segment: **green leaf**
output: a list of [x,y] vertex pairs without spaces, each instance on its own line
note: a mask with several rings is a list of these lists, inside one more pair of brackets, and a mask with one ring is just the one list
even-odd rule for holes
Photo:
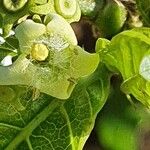
[[[110,73],[104,65],[100,65],[96,72],[90,76],[82,79],[80,81],[74,90],[71,96],[68,100],[64,101],[51,97],[42,93],[37,94],[33,88],[26,87],[20,86],[0,86],[0,138],[0,149],[10,150],[14,149],[17,150],[24,149],[29,150],[27,149],[57,150],[82,150],[85,143],[90,133],[93,128],[95,120],[97,114],[103,106],[108,96],[109,91]],[[36,101],[32,100],[36,97]]]
[[97,118],[96,127],[96,132],[99,140],[102,145],[105,149],[118,150],[135,150],[140,149],[138,148],[143,146],[139,145],[144,143],[142,142],[138,143],[139,140],[142,141],[142,135],[146,134],[147,131],[149,131],[150,118],[150,114],[148,112],[143,106],[138,104],[134,105],[130,105],[129,101],[127,99],[126,95],[122,93],[119,89],[119,88],[115,81],[114,87],[111,92],[111,94],[105,105],[102,110],[99,114]]
[[110,43],[110,41],[106,39],[102,38],[99,38],[96,42],[96,49],[95,47],[96,51],[96,52],[100,53],[104,51],[104,48],[105,50]]
[[105,51],[101,57],[103,60],[109,67],[113,71],[121,74],[123,78],[123,83],[121,87],[123,91],[127,94],[131,94],[134,96],[145,105],[150,108],[150,82],[146,80],[142,77],[140,72],[144,69],[142,64],[141,63],[150,50],[150,41],[149,37],[150,29],[148,28],[139,29],[136,29],[128,31],[123,32],[114,37],[111,41],[111,42],[105,50],[104,48]]
[[135,28],[131,30],[138,32],[139,32],[143,34],[147,37],[150,38],[150,28],[144,27],[140,28]]
[[1,45],[0,46],[0,63],[3,59],[3,58],[9,54],[13,55],[13,56],[17,54],[17,49],[19,48],[19,44],[17,39],[13,36],[11,36],[5,39],[5,43]]
[[146,26],[150,26],[150,0],[136,0],[137,5],[139,12],[140,12],[144,22]]

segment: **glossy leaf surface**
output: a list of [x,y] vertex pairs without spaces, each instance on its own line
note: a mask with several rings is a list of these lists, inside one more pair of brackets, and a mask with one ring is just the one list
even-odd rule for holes
[[150,84],[149,80],[146,80],[144,73],[140,73],[146,68],[145,62],[143,66],[143,60],[144,58],[149,56],[150,46],[150,42],[149,35],[150,31],[149,28],[138,28],[140,29],[136,29],[123,32],[114,37],[108,45],[102,50],[96,50],[98,51],[103,52],[102,56],[104,61],[110,69],[117,73],[121,74],[123,78],[123,83],[121,87],[122,90],[127,94],[131,94],[134,96],[144,104],[148,107],[150,107]]
[[[29,150],[33,149],[52,150],[82,150],[83,146],[89,135],[94,125],[96,115],[100,110],[104,104],[107,98],[109,91],[110,72],[102,65],[100,65],[98,70],[92,75],[86,78],[82,78],[74,90],[71,96],[68,100],[64,101],[60,101],[60,100],[41,93],[38,95],[32,88],[28,88],[20,86],[0,86],[0,116],[1,114],[0,123],[0,149],[10,150],[14,149],[18,150],[22,149]],[[32,100],[36,97],[36,101]]]

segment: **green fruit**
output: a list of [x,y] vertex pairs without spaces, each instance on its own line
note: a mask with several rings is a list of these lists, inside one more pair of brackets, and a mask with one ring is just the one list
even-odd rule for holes
[[117,0],[107,0],[107,3],[105,7],[100,11],[96,20],[96,24],[100,32],[103,37],[111,37],[120,31],[124,24],[127,16],[127,12],[125,8],[122,3]]
[[67,18],[68,17],[69,18],[73,16],[76,12],[77,6],[77,1],[75,0],[55,0],[55,3],[56,7],[55,5],[56,10],[58,13],[59,14]]
[[5,8],[9,11],[13,11],[14,12],[19,10],[23,8],[28,1],[29,0],[3,0],[3,4]]

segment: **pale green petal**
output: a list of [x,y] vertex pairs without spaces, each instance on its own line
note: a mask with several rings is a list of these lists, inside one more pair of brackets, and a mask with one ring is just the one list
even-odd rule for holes
[[30,60],[26,58],[26,55],[20,55],[18,59],[14,62],[12,66],[6,67],[0,67],[0,76],[1,80],[0,81],[0,85],[25,85],[33,87],[38,89],[39,91],[58,98],[62,99],[66,99],[69,97],[79,78],[89,75],[94,72],[97,67],[99,63],[99,55],[97,54],[90,54],[85,51],[81,48],[76,46],[72,46],[72,47],[67,48],[60,53],[56,54],[57,55],[53,57],[53,64],[51,64],[46,67],[41,66],[33,64]]
[[[60,99],[67,99],[71,94],[73,89],[80,78],[89,75],[95,71],[99,63],[99,54],[91,54],[85,51],[81,48],[77,46],[77,40],[73,30],[68,22],[60,16],[55,14],[49,14],[45,20],[45,25],[38,23],[36,23],[31,20],[27,20],[22,23],[17,27],[16,32],[16,37],[18,38],[22,54],[18,58],[11,66],[7,67],[0,67],[0,85],[26,85],[30,87],[33,87],[39,90],[39,91]],[[28,51],[33,44],[34,43],[41,42],[46,45],[49,51],[49,55],[46,61],[41,63],[42,62],[35,61],[29,57],[27,57]],[[41,64],[44,63],[44,65]]]
[[77,78],[89,75],[95,71],[99,63],[100,59],[99,60],[99,55],[95,53],[92,54],[87,52],[78,46],[75,46],[74,48],[75,54],[76,52],[76,57],[73,62],[74,73],[74,77]]
[[53,35],[57,35],[62,37],[71,44],[73,45],[77,45],[77,40],[74,32],[69,23],[62,17],[56,14],[50,14],[46,16],[45,21],[46,23],[49,22],[47,25],[47,32],[48,32]]
[[39,89],[39,91],[58,98],[63,99],[67,99],[70,95],[75,85],[76,84],[72,84],[67,78],[60,75],[59,77],[60,78],[55,80],[55,77],[53,73],[52,75],[52,68],[41,68],[34,65],[27,59],[22,55],[12,66],[8,67],[1,67],[0,65],[0,75],[1,79],[0,81],[0,85],[25,85],[33,87]]
[[15,31],[16,33],[16,37],[18,38],[20,46],[21,51],[23,52],[29,49],[33,43],[35,39],[42,35],[46,32],[46,28],[45,25],[39,23],[35,23],[34,21],[28,19],[28,20],[25,21],[19,25],[18,26]]

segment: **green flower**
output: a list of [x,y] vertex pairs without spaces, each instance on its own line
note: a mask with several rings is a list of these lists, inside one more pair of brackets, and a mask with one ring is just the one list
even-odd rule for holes
[[70,95],[73,89],[77,82],[80,78],[91,74],[96,69],[99,62],[99,58],[98,54],[92,54],[88,53],[78,46],[77,47],[77,42],[76,37],[69,23],[64,19],[60,16],[56,14],[50,14],[45,17],[44,24],[36,23],[31,20],[27,20],[22,23],[17,27],[15,31],[20,45],[20,54],[16,61],[12,65],[8,67],[0,67],[0,85],[25,85],[33,87],[37,89],[41,92],[48,94],[61,99],[67,99]]

